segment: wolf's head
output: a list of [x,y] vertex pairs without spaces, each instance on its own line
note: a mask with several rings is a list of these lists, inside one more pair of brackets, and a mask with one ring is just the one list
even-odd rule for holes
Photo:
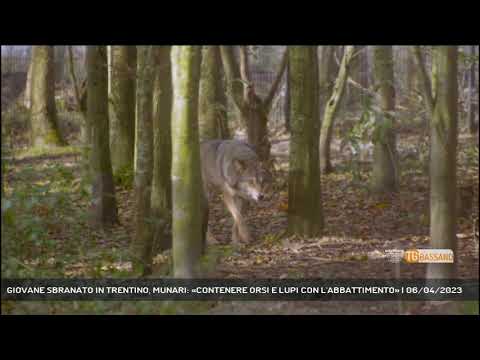
[[237,175],[237,180],[235,186],[238,195],[248,200],[260,201],[264,199],[264,190],[266,178],[265,173],[259,161],[256,158],[254,159],[241,160],[237,159],[233,160],[233,166]]

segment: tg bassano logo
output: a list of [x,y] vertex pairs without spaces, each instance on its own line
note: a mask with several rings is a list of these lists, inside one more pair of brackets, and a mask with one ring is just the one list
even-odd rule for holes
[[411,250],[406,250],[404,253],[404,260],[408,263],[454,263],[454,255],[452,249],[413,249]]

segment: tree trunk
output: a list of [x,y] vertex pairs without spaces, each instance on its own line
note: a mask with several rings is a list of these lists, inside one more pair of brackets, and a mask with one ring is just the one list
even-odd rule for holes
[[333,171],[330,158],[330,148],[334,122],[340,104],[343,97],[349,72],[349,67],[354,51],[354,46],[347,46],[344,53],[336,81],[330,97],[325,106],[320,135],[320,166],[322,173],[326,174]]
[[53,55],[53,47],[49,46],[34,46],[33,53],[33,76],[32,80],[31,133],[31,142],[33,146],[57,146],[66,144],[62,137],[58,127],[58,122],[55,104],[55,86]]
[[153,177],[151,201],[152,215],[154,222],[154,242],[153,249],[161,251],[171,248],[171,236],[166,237],[165,230],[165,225],[171,222],[172,203],[171,198],[171,161],[172,153],[171,130],[172,92],[172,85],[171,62],[170,58],[171,46],[154,46],[155,72],[155,78],[153,96],[153,131],[154,137],[153,164]]
[[28,69],[26,83],[24,97],[24,106],[28,109],[30,109],[31,105],[31,87],[32,83],[33,63],[34,65],[33,56],[33,51],[31,51],[30,63]]
[[138,80],[136,96],[137,116],[137,122],[136,133],[137,141],[135,183],[136,213],[135,221],[136,229],[136,235],[132,246],[134,269],[141,271],[145,275],[151,273],[152,257],[152,239],[153,237],[151,223],[151,191],[153,168],[153,120],[152,122],[153,100],[154,67],[153,58],[153,50],[152,46],[138,46],[138,65],[137,72],[139,76]]
[[198,103],[199,81],[201,62],[201,46],[173,46],[172,52],[173,101],[172,122],[172,145],[173,151],[172,164],[173,244],[173,254],[174,276],[178,278],[191,278],[198,274],[199,261],[202,251],[202,239],[203,241],[201,214],[202,202],[202,181],[200,163],[198,128]]
[[243,93],[243,100],[240,111],[243,123],[246,125],[247,135],[247,140],[249,144],[253,145],[261,161],[267,161],[269,158],[271,145],[268,136],[268,130],[267,126],[268,120],[268,115],[267,110],[259,96],[256,94],[254,85],[251,80],[248,54],[246,46],[240,46],[240,71],[241,77],[244,82]]
[[72,85],[74,91],[76,107],[76,111],[81,114],[82,120],[80,127],[80,136],[82,147],[82,154],[83,160],[81,165],[84,177],[88,180],[90,169],[90,164],[91,162],[89,158],[91,149],[91,141],[92,137],[91,126],[88,117],[86,113],[86,107],[82,106],[82,98],[80,86],[77,79],[77,75],[75,69],[75,64],[72,46],[67,46],[68,54],[68,60],[70,76],[70,82]]
[[126,173],[133,173],[135,137],[135,104],[136,60],[136,50],[135,46],[112,46],[111,94],[110,119],[112,165],[114,174]]
[[248,55],[247,57],[246,47],[242,47],[240,52],[241,62],[240,69],[235,62],[232,46],[220,46],[221,56],[227,82],[227,89],[240,113],[241,119],[247,130],[247,140],[255,149],[261,161],[265,162],[269,160],[270,156],[270,142],[268,136],[268,116],[274,96],[278,89],[283,74],[287,66],[287,53],[285,53],[280,66],[266,98],[263,100],[256,95],[254,86],[249,77]]
[[217,103],[219,104],[217,114],[218,128],[219,134],[219,138],[224,139],[231,139],[231,132],[229,127],[228,110],[228,101],[226,91],[225,77],[222,70],[223,68],[221,62],[220,51],[218,47],[217,51],[218,61],[217,63],[220,68],[220,75],[217,80],[218,80],[217,90],[219,88]]
[[292,46],[289,50],[290,78],[291,90],[291,130],[289,179],[288,226],[289,232],[296,235],[312,237],[320,235],[324,226],[319,165],[319,148],[318,143],[320,127],[318,103],[318,64],[316,47],[310,46]]
[[284,107],[285,125],[285,130],[289,133],[291,129],[290,128],[290,74],[290,68],[289,64],[287,64],[286,73],[286,83]]
[[399,178],[398,170],[396,144],[394,128],[394,119],[392,113],[395,109],[395,94],[393,68],[392,46],[375,46],[374,51],[374,63],[375,85],[378,90],[380,97],[382,114],[377,114],[377,116],[373,138],[374,148],[373,154],[372,187],[373,191],[378,192],[391,192],[397,190]]
[[417,94],[418,90],[418,84],[417,67],[415,63],[415,57],[414,50],[410,45],[407,49],[407,55],[406,78],[406,83],[407,99],[406,103],[407,105],[411,103],[410,99]]
[[[456,157],[457,135],[457,103],[458,99],[457,78],[457,46],[439,46],[435,52],[435,61],[437,69],[437,80],[435,84],[435,92],[436,96],[431,125],[430,187],[430,225],[431,247],[439,249],[452,249],[454,253],[454,261],[458,262],[456,247]],[[427,271],[427,278],[453,278],[455,274],[455,264],[442,264],[428,264]]]
[[64,80],[65,70],[65,53],[66,47],[64,46],[56,46],[55,45],[54,50],[55,76],[55,82],[61,84],[62,84]]
[[255,149],[259,157],[260,161],[265,162],[269,160],[270,156],[270,150],[271,146],[268,135],[268,118],[262,105],[260,100],[256,94],[251,95],[252,100],[247,102],[246,108],[241,112],[242,122],[246,124],[247,130],[247,140]]
[[[436,99],[436,94],[438,78],[438,72],[437,61],[438,59],[436,55],[437,46],[432,46],[431,49],[431,81],[432,99]],[[433,113],[433,106],[432,108],[432,115]]]
[[229,133],[226,118],[226,103],[225,90],[222,83],[221,64],[220,52],[218,46],[204,46],[203,50],[200,85],[199,104],[199,129],[201,141],[214,139],[227,138]]
[[87,113],[87,84],[88,83],[84,82],[84,87],[79,90],[81,90],[80,105],[80,111],[85,114],[86,114],[84,123],[82,125],[80,130],[80,134],[82,150],[82,154],[84,165],[84,174],[87,179],[90,175],[90,170],[91,158],[93,139],[93,126],[90,118]]
[[107,82],[107,55],[105,46],[87,46],[87,53],[88,88],[87,107],[87,116],[92,128],[92,149],[90,158],[91,162],[91,173],[93,185],[92,194],[92,219],[95,224],[102,226],[108,226],[118,222],[117,209],[110,156],[109,141],[108,95]]
[[418,69],[418,74],[420,85],[428,113],[428,118],[431,118],[433,113],[433,101],[432,86],[429,75],[428,75],[424,58],[422,53],[422,49],[418,46],[414,46],[413,51],[416,62]]
[[[474,101],[475,93],[475,68],[479,64],[473,60],[475,56],[475,46],[471,45],[470,48],[470,52],[471,62],[469,70],[469,85],[468,108],[468,114],[469,130],[472,135],[477,133],[478,128],[479,124],[476,122],[475,115],[475,99]],[[478,104],[477,106],[477,112],[478,110]]]
[[323,114],[324,108],[326,103],[328,99],[331,95],[335,83],[335,79],[338,71],[338,68],[335,63],[335,59],[334,55],[335,51],[335,46],[320,46],[319,57],[319,90],[320,114]]

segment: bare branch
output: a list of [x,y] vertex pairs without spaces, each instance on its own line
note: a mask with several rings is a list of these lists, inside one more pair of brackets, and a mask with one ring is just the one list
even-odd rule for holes
[[374,98],[378,101],[379,101],[379,97],[377,93],[376,94],[373,90],[363,87],[362,85],[355,81],[349,76],[348,77],[348,83],[361,91]]

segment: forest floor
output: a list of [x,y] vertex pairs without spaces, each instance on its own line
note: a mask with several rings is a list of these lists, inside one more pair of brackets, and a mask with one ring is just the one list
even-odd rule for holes
[[[429,183],[422,157],[409,154],[410,149],[418,149],[425,137],[412,126],[398,129],[398,146],[401,159],[401,180],[399,192],[391,195],[377,196],[368,192],[370,155],[366,153],[359,166],[353,165],[351,156],[341,148],[338,139],[332,144],[332,156],[335,172],[321,177],[325,229],[322,237],[302,239],[286,236],[287,220],[288,138],[277,138],[272,150],[276,164],[275,182],[265,201],[249,207],[246,217],[254,238],[253,243],[235,248],[229,244],[232,220],[218,194],[214,196],[209,224],[215,243],[209,245],[205,263],[207,278],[310,278],[339,279],[395,278],[400,270],[401,278],[425,278],[425,266],[421,264],[402,264],[400,269],[380,255],[387,249],[404,249],[429,247]],[[48,152],[22,149],[16,152],[6,169],[6,196],[1,205],[5,212],[6,232],[2,234],[2,277],[42,278],[67,277],[134,277],[128,258],[129,245],[134,230],[133,217],[134,207],[133,190],[123,187],[116,187],[120,224],[111,230],[101,231],[89,227],[87,220],[89,192],[88,185],[81,177],[79,148],[72,146]],[[2,314],[170,314],[174,313],[233,314],[451,314],[478,313],[478,303],[425,302],[375,302],[269,301],[180,303],[147,301],[133,302],[124,301],[24,302],[2,301]],[[459,139],[458,164],[458,184],[472,190],[465,215],[458,220],[458,276],[462,278],[479,278],[478,244],[473,231],[473,219],[478,217],[478,139],[462,132]],[[168,252],[155,256],[155,277],[168,276],[171,259]],[[475,147],[477,159],[471,158]]]

